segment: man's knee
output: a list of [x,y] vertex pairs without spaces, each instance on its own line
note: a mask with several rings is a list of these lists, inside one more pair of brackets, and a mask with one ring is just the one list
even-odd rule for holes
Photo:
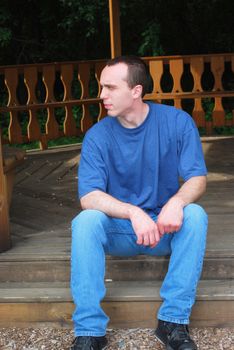
[[72,227],[74,227],[81,224],[83,225],[84,224],[86,225],[91,223],[96,223],[103,220],[106,216],[103,212],[96,210],[91,209],[87,209],[82,211],[72,220]]
[[187,205],[184,209],[184,219],[183,226],[185,229],[187,233],[191,232],[191,236],[195,243],[196,239],[197,240],[203,243],[206,239],[208,220],[208,217],[205,211],[200,205],[192,203],[194,204],[192,204]]
[[73,239],[78,236],[82,236],[80,238],[84,237],[88,238],[88,236],[91,236],[102,230],[104,224],[107,217],[103,212],[97,210],[87,209],[88,210],[84,210],[75,217],[72,221],[72,233]]
[[207,219],[208,219],[207,215],[205,211],[200,205],[194,203],[187,205],[184,209],[184,220],[188,219],[195,223],[202,222],[207,223]]

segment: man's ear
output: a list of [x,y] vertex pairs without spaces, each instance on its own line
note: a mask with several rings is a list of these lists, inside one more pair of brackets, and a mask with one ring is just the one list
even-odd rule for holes
[[142,85],[136,85],[133,89],[133,96],[134,98],[138,98],[142,96],[142,91],[143,89]]

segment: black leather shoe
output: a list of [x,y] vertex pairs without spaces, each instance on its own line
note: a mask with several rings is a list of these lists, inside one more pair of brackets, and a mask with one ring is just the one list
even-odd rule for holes
[[77,336],[74,340],[72,346],[71,345],[71,350],[100,350],[105,348],[107,344],[107,340],[105,336],[101,337],[83,336]]
[[197,347],[193,340],[190,337],[188,327],[187,325],[180,324],[163,321],[159,320],[157,330],[156,328],[155,334],[158,340],[166,346],[166,350],[197,350]]

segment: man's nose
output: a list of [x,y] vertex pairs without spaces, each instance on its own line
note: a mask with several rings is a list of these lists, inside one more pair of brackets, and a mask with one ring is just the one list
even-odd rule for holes
[[104,99],[106,94],[105,91],[105,89],[103,88],[101,89],[100,98],[103,99]]

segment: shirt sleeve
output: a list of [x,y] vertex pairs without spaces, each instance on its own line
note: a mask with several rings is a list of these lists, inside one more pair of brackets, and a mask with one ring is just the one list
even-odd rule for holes
[[107,169],[101,153],[99,148],[88,134],[87,134],[82,145],[81,157],[78,172],[78,194],[80,198],[92,191],[96,190],[100,190],[106,192],[107,184]]
[[192,118],[187,114],[187,119],[180,133],[178,140],[179,174],[184,181],[188,181],[191,177],[198,176],[203,176],[207,174],[207,172],[201,143],[200,138],[197,127],[194,122]]

